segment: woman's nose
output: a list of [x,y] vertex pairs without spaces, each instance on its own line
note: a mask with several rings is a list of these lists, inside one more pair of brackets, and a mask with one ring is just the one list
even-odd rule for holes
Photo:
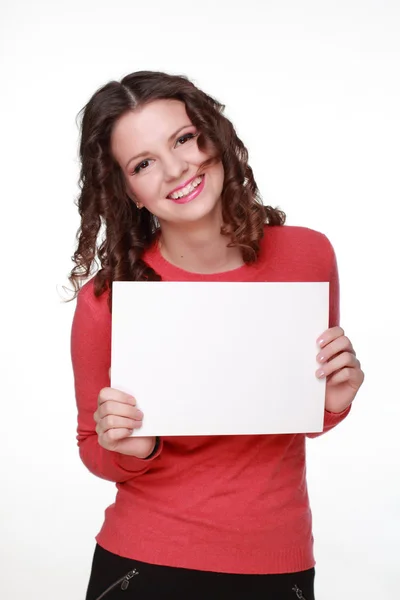
[[166,181],[172,181],[180,179],[184,173],[188,172],[188,163],[183,159],[175,156],[170,156],[165,160],[164,165],[164,169],[165,177]]

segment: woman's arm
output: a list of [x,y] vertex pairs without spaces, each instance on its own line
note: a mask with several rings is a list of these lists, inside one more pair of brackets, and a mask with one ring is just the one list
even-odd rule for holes
[[[324,236],[327,245],[328,254],[327,258],[328,262],[329,284],[329,328],[331,328],[339,325],[340,321],[340,288],[337,263],[336,256],[332,245],[326,236]],[[314,438],[322,435],[332,429],[342,421],[349,413],[351,409],[351,404],[348,408],[341,412],[337,413],[333,413],[326,410],[325,409],[323,431],[316,433],[308,433],[306,437]]]
[[71,356],[75,385],[75,393],[78,412],[78,420],[77,435],[80,457],[87,468],[94,474],[104,479],[116,482],[124,482],[146,472],[162,451],[162,439],[148,459],[142,459],[108,450],[99,445],[98,438],[95,428],[96,424],[93,416],[97,408],[98,395],[101,389],[110,385],[109,372],[111,357],[111,315],[107,306],[106,293],[99,298],[95,297],[93,293],[93,282],[89,281],[79,292],[71,330]]

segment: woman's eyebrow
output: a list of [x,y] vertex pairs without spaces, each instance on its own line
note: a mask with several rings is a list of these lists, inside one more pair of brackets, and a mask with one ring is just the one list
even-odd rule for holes
[[[144,151],[140,153],[129,159],[127,163],[125,168],[128,168],[129,164],[134,160],[139,159],[137,158],[141,157],[152,153],[148,151]],[[192,126],[192,124],[186,124],[178,129],[178,130],[169,136],[168,141],[169,142],[171,142],[176,135],[182,130],[188,127]]]

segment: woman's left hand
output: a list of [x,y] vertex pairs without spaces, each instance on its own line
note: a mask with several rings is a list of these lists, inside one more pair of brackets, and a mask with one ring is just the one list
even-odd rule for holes
[[360,362],[356,357],[356,354],[350,341],[344,334],[344,330],[337,326],[326,330],[318,339],[317,342],[321,349],[317,357],[320,366],[316,373],[317,377],[321,378],[326,377],[326,385],[325,408],[328,412],[338,413],[342,412],[351,404],[364,380],[364,373],[361,369]]

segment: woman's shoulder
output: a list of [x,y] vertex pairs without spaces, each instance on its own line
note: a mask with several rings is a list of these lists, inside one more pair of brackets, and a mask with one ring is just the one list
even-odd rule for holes
[[78,299],[81,301],[88,302],[90,303],[95,296],[94,295],[94,277],[92,278],[82,285],[78,292]]
[[335,267],[336,261],[335,251],[329,239],[324,233],[307,227],[287,225],[279,226],[267,226],[264,233],[264,237],[261,244],[258,262],[260,268],[275,269],[283,277],[313,277],[318,276],[326,280]]
[[108,300],[108,291],[103,292],[100,296],[95,296],[95,276],[82,285],[77,295],[77,304],[83,309],[85,308],[91,312],[100,315],[109,312],[107,298]]
[[264,229],[264,236],[263,240],[265,245],[272,243],[275,247],[279,246],[283,249],[295,250],[299,252],[314,252],[316,251],[331,254],[333,250],[332,244],[325,234],[317,230],[308,227],[291,225],[285,224],[281,226],[272,226],[266,225]]

